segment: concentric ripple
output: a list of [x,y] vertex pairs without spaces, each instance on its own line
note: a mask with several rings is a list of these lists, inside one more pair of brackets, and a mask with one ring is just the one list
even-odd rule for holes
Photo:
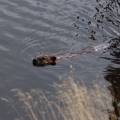
[[[110,84],[114,84],[114,80],[112,81],[109,77],[112,72],[107,68],[114,68],[118,73],[119,75],[119,69],[116,70],[118,66],[120,57],[119,54],[120,29],[120,4],[118,0],[0,0],[0,53],[1,57],[0,67],[1,65],[0,74],[0,90],[1,96],[8,95],[10,90],[15,88],[20,90],[24,89],[27,90],[39,88],[43,91],[50,91],[54,92],[53,83],[61,81],[57,78],[66,76],[69,70],[69,66],[72,64],[75,68],[75,75],[78,81],[83,80],[86,88],[89,90],[91,84],[95,81],[100,81],[103,86],[108,87],[108,82],[112,82]],[[70,54],[74,51],[79,51],[84,48],[89,47],[94,47],[97,52],[93,54],[85,54],[80,56],[76,59],[68,59],[64,60],[53,67],[50,66],[42,68],[36,68],[32,66],[32,58],[37,55],[42,54],[51,54],[66,53]],[[0,109],[0,120],[13,120],[12,115],[10,118],[9,111],[4,113]],[[105,54],[101,48],[103,48],[103,50],[109,46],[109,41],[114,43]],[[96,80],[96,75],[102,76],[100,80]],[[120,100],[115,98],[118,94],[112,97],[118,102]],[[119,90],[115,86],[114,88],[112,92],[116,89]],[[77,120],[82,117],[77,118],[76,116]],[[23,120],[25,118],[20,118]],[[72,110],[70,113],[72,114]],[[75,115],[71,115],[72,117]],[[65,102],[68,103],[68,101]],[[7,107],[3,105],[6,108]]]

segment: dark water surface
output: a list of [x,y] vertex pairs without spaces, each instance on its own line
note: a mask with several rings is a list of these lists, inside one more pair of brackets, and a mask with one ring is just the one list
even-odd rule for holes
[[[40,117],[36,116],[30,112],[32,117],[28,116],[19,108],[20,104],[18,102],[16,106],[12,104],[18,100],[14,99],[14,94],[12,93],[15,89],[19,90],[28,91],[32,89],[39,89],[42,91],[48,91],[52,94],[55,94],[54,85],[56,83],[58,83],[65,79],[69,76],[70,68],[71,64],[73,66],[74,72],[75,81],[79,82],[83,81],[87,89],[91,89],[93,84],[96,83],[102,88],[102,87],[107,90],[104,92],[110,92],[112,101],[109,105],[114,108],[106,114],[110,114],[107,120],[118,120],[120,113],[119,106],[120,108],[120,51],[119,42],[117,44],[117,46],[112,46],[107,52],[99,51],[93,54],[88,54],[79,56],[75,59],[64,60],[55,66],[49,66],[42,68],[37,68],[32,66],[32,58],[36,55],[45,53],[49,53],[70,52],[74,50],[78,51],[83,48],[89,46],[94,46],[98,45],[107,41],[116,41],[114,40],[120,41],[120,4],[119,0],[0,0],[0,54],[1,58],[0,67],[0,99],[1,97],[0,106],[0,120],[36,120]],[[61,119],[68,120],[68,117],[60,117],[52,118],[49,114],[49,109],[47,112],[48,118],[43,117],[38,120],[50,120]],[[79,120],[81,119],[76,117],[74,118],[70,117],[69,120]],[[8,104],[8,100],[11,100],[12,103]],[[82,120],[90,120],[85,118]],[[18,116],[23,116],[21,118]],[[13,105],[11,108],[11,104]]]

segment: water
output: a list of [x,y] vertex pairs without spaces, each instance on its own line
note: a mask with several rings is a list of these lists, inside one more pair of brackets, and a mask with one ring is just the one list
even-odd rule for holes
[[[120,2],[117,0],[69,0],[60,0],[62,1],[54,0],[21,0],[23,1],[15,0],[0,0],[0,54],[1,58],[0,67],[1,65],[0,74],[0,120],[39,120],[37,119],[45,120],[49,119],[54,120],[68,120],[66,119],[75,120],[81,120],[79,119],[90,120],[98,119],[102,120],[102,116],[104,116],[104,120],[110,120],[108,119],[117,120],[120,116],[120,111],[119,107],[120,99],[120,82],[119,84],[120,76],[120,49],[119,45],[120,37]],[[35,55],[44,54],[54,54],[78,51],[84,48],[93,46],[98,46],[95,53],[85,54],[79,56],[75,58],[67,59],[63,60],[55,66],[49,66],[38,68],[32,66],[32,59]],[[106,48],[106,42],[108,46],[108,41],[115,43],[110,46],[108,50],[104,51],[99,45],[103,45],[102,48]],[[72,73],[72,84],[71,83],[69,77]],[[82,110],[80,116],[77,114]],[[87,102],[80,102],[81,99]],[[86,105],[87,110],[83,109]],[[87,117],[83,117],[85,113]],[[75,98],[71,97],[75,95]],[[95,104],[92,103],[93,100]],[[93,87],[97,85],[97,87]],[[62,86],[64,87],[57,87]]]

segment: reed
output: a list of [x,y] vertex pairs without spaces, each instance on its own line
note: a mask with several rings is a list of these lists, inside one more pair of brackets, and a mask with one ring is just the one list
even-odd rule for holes
[[102,89],[98,84],[94,84],[93,87],[88,89],[84,84],[81,84],[75,81],[72,73],[66,80],[62,80],[62,82],[58,84],[57,82],[54,86],[56,93],[53,95],[50,94],[52,93],[48,93],[39,89],[32,89],[29,91],[23,91],[19,89],[17,89],[11,90],[15,92],[15,96],[17,99],[17,107],[15,104],[14,106],[17,110],[22,109],[22,111],[24,115],[21,119],[15,119],[18,120],[26,120],[24,119],[31,120],[110,120],[111,117],[112,116],[114,116],[112,120],[116,120],[116,119],[113,113],[112,100],[112,98],[109,92],[103,87]]

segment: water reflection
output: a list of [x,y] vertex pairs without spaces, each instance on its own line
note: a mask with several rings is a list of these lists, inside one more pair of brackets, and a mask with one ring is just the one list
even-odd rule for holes
[[113,102],[112,102],[114,107],[114,111],[113,112],[116,116],[118,119],[120,116],[120,67],[119,69],[120,61],[120,48],[114,48],[113,52],[112,50],[111,53],[111,58],[107,59],[109,60],[113,63],[107,67],[105,73],[106,73],[105,78],[109,83],[111,83],[109,87],[109,89],[113,97]]
[[118,120],[120,116],[120,67],[119,69],[120,63],[120,38],[118,37],[119,38],[115,38],[110,40],[111,44],[111,46],[109,48],[110,56],[108,57],[109,56],[105,57],[102,57],[105,59],[111,61],[111,64],[106,68],[105,73],[105,78],[110,84],[110,86],[108,88],[110,91],[113,97],[112,104],[114,108],[114,110],[110,112],[110,120]]
[[[111,63],[110,66],[109,64],[105,71],[105,78],[110,84],[108,88],[110,91],[112,96],[112,104],[114,108],[114,110],[113,111],[109,111],[110,115],[109,116],[109,120],[118,120],[120,116],[120,66],[119,68],[120,64],[120,33],[119,35],[120,29],[119,30],[120,24],[120,20],[119,22],[120,16],[120,1],[118,0],[105,0],[107,1],[100,0],[96,0],[98,4],[96,7],[96,11],[97,11],[95,15],[94,14],[94,18],[97,23],[97,28],[102,29],[106,34],[108,36],[112,37],[111,41],[110,39],[111,46],[109,48],[109,55],[101,58],[103,58],[112,62]],[[111,34],[111,35],[109,34],[110,32]]]
[[116,117],[119,118],[120,116],[120,68],[116,68],[116,67],[109,66],[106,71],[105,79],[111,83],[111,86],[110,84],[109,89],[113,97],[113,102],[112,103],[114,108],[113,115],[114,113]]
[[120,35],[120,28],[119,30],[120,24],[120,20],[119,22],[120,16],[120,4],[118,0],[96,0],[97,2],[97,4],[95,8],[96,9],[96,13],[93,15],[93,19],[88,22],[88,24],[90,27],[90,37],[88,37],[92,40],[98,40],[98,42],[100,37],[101,39],[101,40],[105,41],[109,39],[113,38],[117,36],[118,38]]
[[[108,90],[104,87],[99,87],[98,83],[94,83],[93,88],[89,89],[82,82],[80,83],[76,81],[72,73],[72,71],[69,76],[64,80],[59,83],[54,84],[54,89],[55,87],[56,91],[54,94],[50,92],[44,91],[40,89],[33,89],[26,91],[19,89],[12,89],[10,94],[14,97],[10,98],[8,97],[0,98],[0,103],[4,105],[6,105],[7,110],[11,110],[8,115],[11,116],[11,120],[12,120],[12,118],[19,120],[26,120],[24,119],[31,120],[81,120],[109,120],[109,116],[108,112],[113,110],[111,103],[112,101],[111,96]],[[14,115],[11,114],[14,112]]]
[[[82,120],[113,120],[117,119],[120,115],[119,110],[120,95],[119,94],[119,78],[120,71],[119,67],[120,61],[120,50],[119,46],[120,38],[120,28],[119,30],[120,22],[120,2],[117,0],[95,0],[90,1],[88,0],[84,1],[80,0],[60,1],[49,0],[51,1],[27,0],[20,1],[12,0],[0,0],[0,12],[1,31],[0,35],[3,40],[0,47],[1,53],[1,84],[0,88],[2,94],[5,94],[4,90],[13,98],[5,97],[0,99],[0,119],[11,120],[15,119],[18,120],[40,120],[38,119],[47,120],[63,120]],[[113,96],[113,101],[111,100],[111,96],[106,88],[101,87],[97,84],[90,90],[88,90],[87,86],[83,86],[70,79],[66,80],[62,80],[63,82],[59,84],[55,91],[59,92],[55,95],[57,97],[58,103],[54,102],[54,98],[51,97],[51,93],[53,96],[53,90],[46,98],[46,94],[43,89],[49,92],[50,88],[48,86],[52,85],[54,81],[58,81],[57,76],[67,72],[66,66],[70,63],[63,63],[62,67],[58,66],[58,70],[55,66],[53,69],[49,68],[45,69],[34,69],[28,61],[31,61],[31,57],[38,52],[44,52],[49,51],[50,53],[67,50],[71,48],[73,44],[77,44],[76,50],[80,50],[83,46],[88,46],[95,43],[97,44],[111,39],[112,43],[109,49],[110,55],[107,54],[104,58],[109,60],[113,63],[106,68],[106,72],[105,79],[111,83],[109,87],[110,92]],[[72,64],[76,64],[78,75],[76,72],[78,78],[86,80],[86,83],[92,83],[93,77],[96,78],[96,73],[103,70],[104,66],[110,62],[98,63],[99,59],[94,58],[98,55],[94,56],[85,55],[81,57],[81,61],[72,61]],[[17,93],[14,97],[8,91],[11,89]],[[111,102],[113,104],[114,110],[112,110]],[[29,91],[25,91],[22,89],[27,89],[28,87]],[[20,88],[15,90],[14,88]],[[18,97],[16,100],[16,96]],[[17,54],[22,53],[19,55]],[[100,79],[104,83],[104,82]]]
[[119,27],[119,22],[120,24],[118,17],[119,19],[120,11],[119,10],[120,4],[118,0],[105,0],[107,1],[100,0],[96,0],[98,3],[96,7],[96,11],[97,11],[95,15],[94,16],[95,20],[99,23],[102,23],[106,21],[109,23],[112,23],[114,26]]

